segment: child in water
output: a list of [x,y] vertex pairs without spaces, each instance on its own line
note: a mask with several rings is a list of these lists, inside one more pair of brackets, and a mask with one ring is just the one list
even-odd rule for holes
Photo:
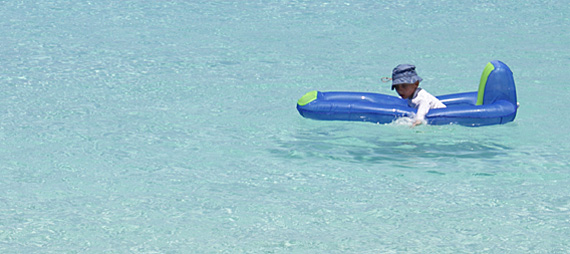
[[425,116],[429,111],[430,109],[437,108],[446,108],[446,106],[438,99],[426,91],[419,87],[419,83],[423,80],[417,74],[415,70],[416,66],[409,64],[400,64],[393,69],[392,76],[392,90],[396,89],[401,98],[408,100],[408,105],[414,108],[417,108],[417,112],[412,127],[422,124],[425,120]]

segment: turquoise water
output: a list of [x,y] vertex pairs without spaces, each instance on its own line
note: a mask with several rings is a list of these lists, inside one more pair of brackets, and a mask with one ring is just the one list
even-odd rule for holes
[[[402,1],[378,3],[374,1],[117,1],[0,1],[0,196],[0,253],[570,253],[570,141],[567,105],[570,56],[570,6],[567,1]],[[412,129],[404,124],[375,125],[370,123],[314,121],[300,117],[295,108],[297,99],[310,90],[366,91],[397,95],[379,80],[400,63],[414,63],[423,79],[422,87],[436,95],[476,90],[484,65],[497,58],[513,69],[521,107],[513,124],[474,128],[458,126],[422,126]]]

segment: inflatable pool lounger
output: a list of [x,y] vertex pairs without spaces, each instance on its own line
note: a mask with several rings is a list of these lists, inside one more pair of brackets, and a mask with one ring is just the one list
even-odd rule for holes
[[[448,108],[431,109],[425,118],[428,124],[435,125],[457,124],[468,126],[480,126],[509,123],[515,119],[518,107],[517,102],[515,85],[512,72],[507,65],[496,60],[488,63],[482,74],[478,91],[437,96]],[[391,122],[400,117],[411,117],[415,115],[416,109],[408,106],[407,100],[394,96],[376,93],[356,92],[328,92],[312,91],[305,94],[297,103],[297,109],[303,117],[319,120],[330,120],[363,121],[383,124]]]

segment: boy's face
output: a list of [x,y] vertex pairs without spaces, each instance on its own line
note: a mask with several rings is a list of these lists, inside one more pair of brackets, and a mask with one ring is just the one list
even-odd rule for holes
[[407,83],[396,85],[395,88],[397,92],[403,99],[407,99],[413,96],[413,95],[415,91],[419,85],[419,82],[415,82],[417,83]]

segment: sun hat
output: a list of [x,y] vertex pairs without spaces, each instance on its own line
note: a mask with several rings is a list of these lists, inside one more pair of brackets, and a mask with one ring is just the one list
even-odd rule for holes
[[393,69],[392,76],[392,85],[391,89],[394,90],[395,86],[400,84],[407,83],[412,84],[410,83],[414,83],[417,81],[422,81],[422,78],[418,76],[415,70],[416,66],[409,64],[400,64]]

